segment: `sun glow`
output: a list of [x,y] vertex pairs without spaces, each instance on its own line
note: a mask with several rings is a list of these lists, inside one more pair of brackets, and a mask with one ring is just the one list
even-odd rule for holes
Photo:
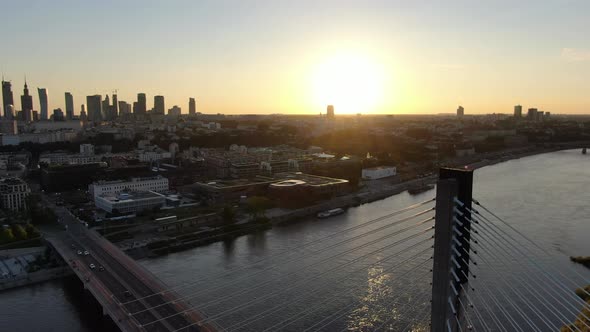
[[343,53],[334,56],[319,64],[312,74],[312,93],[314,97],[314,104],[325,108],[329,104],[334,105],[336,114],[372,113],[382,101],[384,85],[384,71],[375,60],[361,54]]

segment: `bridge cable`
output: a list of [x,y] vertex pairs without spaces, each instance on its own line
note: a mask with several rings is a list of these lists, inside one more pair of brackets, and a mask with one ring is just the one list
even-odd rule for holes
[[[304,266],[303,268],[308,268],[330,260],[331,259],[367,246],[368,245],[376,243],[380,241],[412,229],[431,221],[432,217],[416,223],[392,233],[381,237],[366,243],[358,247],[353,248],[330,257]],[[277,267],[272,265],[264,269],[257,271],[250,275],[244,276],[234,281],[231,281],[222,285],[225,287],[217,286],[210,289],[194,292],[182,297],[178,300],[190,299],[207,292],[230,286],[233,284],[238,284],[242,279],[246,280],[256,275],[272,270]],[[391,224],[372,230],[368,232],[340,242],[336,245],[332,245],[327,248],[329,248],[358,239],[365,236],[413,219],[416,216],[414,215]],[[318,253],[322,253],[322,251],[308,253],[296,259],[292,259],[290,261],[299,260]],[[274,281],[275,280],[270,280],[258,285],[255,289],[259,288]],[[142,312],[141,310],[130,314],[134,314]],[[422,215],[425,212],[423,212],[415,215]],[[253,290],[251,289],[247,289],[246,292]],[[232,294],[232,297],[239,294]],[[240,294],[245,293],[243,290]]]
[[[282,309],[285,305],[289,305],[293,303],[291,302],[292,298],[287,301],[283,301],[280,305],[274,306],[274,307],[261,312],[240,322],[239,324],[235,324],[229,327],[231,330],[235,325],[246,326],[266,316]],[[430,245],[429,247],[423,250],[412,256],[407,258],[400,262],[386,269],[386,273],[394,269],[403,265],[407,262],[418,257],[431,249]],[[343,278],[339,278],[338,281],[348,280],[352,274],[352,273]],[[427,242],[432,239],[426,239],[426,241],[421,241],[420,244]],[[294,302],[300,302],[301,300],[301,295],[299,295],[299,300]],[[430,261],[430,257],[422,263]],[[359,271],[364,269],[362,267]],[[249,323],[243,323],[247,321]],[[284,303],[288,302],[290,303]]]
[[[336,300],[332,298],[328,298],[328,299],[324,301],[320,302],[320,304],[307,309],[301,312],[294,316],[289,317],[278,323],[264,330],[262,332],[271,331],[279,326],[283,328],[304,317],[305,317],[314,311],[317,307],[322,306],[328,303],[331,303]],[[399,275],[395,278],[399,278],[404,276],[415,270],[431,260],[431,258],[427,259]],[[404,263],[408,260],[415,257],[410,257],[400,264],[397,264],[381,272],[382,275],[390,271],[394,268],[398,267]],[[349,309],[357,305],[359,301],[355,301],[350,305],[343,308],[345,309]],[[414,278],[411,284],[413,284],[423,279],[421,278]],[[301,317],[295,318],[306,312],[308,312],[307,314]],[[335,293],[339,290],[337,289],[329,293]],[[284,323],[289,322],[288,325]],[[231,329],[233,326],[228,327]],[[331,300],[329,302],[327,300]],[[430,272],[427,273],[430,274]]]
[[[482,229],[486,231],[486,233],[495,238],[501,243],[507,244],[511,246],[530,262],[528,264],[534,266],[548,281],[562,290],[572,299],[585,307],[589,307],[587,303],[578,296],[567,286],[558,280],[556,279],[543,268],[534,260],[530,258],[527,254],[521,251],[519,247],[506,240],[506,236],[510,237],[510,234],[505,232],[488,220],[487,222],[479,222],[480,218],[485,219],[485,217],[478,215],[472,215],[475,223],[481,225]],[[566,302],[576,310],[578,309],[566,299]],[[564,295],[558,293],[559,297],[565,300]],[[492,231],[499,236],[497,237],[491,234],[490,231]],[[505,252],[510,255],[508,251],[504,249]],[[516,239],[512,238],[514,241],[518,241]],[[531,274],[536,277],[536,274]],[[504,235],[502,237],[501,231]],[[505,245],[501,248],[507,247]],[[551,290],[551,287],[547,288]]]
[[[549,323],[545,319],[544,315],[540,315],[532,303],[527,299],[526,299],[520,291],[512,286],[510,281],[509,281],[495,268],[493,264],[481,255],[478,255],[485,264],[486,268],[488,266],[495,272],[497,276],[501,278],[504,285],[508,286],[507,288],[511,290],[535,315],[543,321],[543,323],[551,329],[558,329],[559,327]],[[492,255],[488,248],[477,241],[476,244],[484,253],[486,253],[491,256]],[[551,309],[544,304],[544,301],[540,301],[542,305],[551,312]],[[495,258],[495,262],[500,262],[500,258]],[[556,314],[557,310],[554,308],[552,313]],[[533,294],[538,301],[539,299],[536,294]],[[472,241],[475,238],[472,232]],[[557,316],[558,320],[561,317]],[[536,330],[539,330],[538,326]],[[484,239],[484,241],[488,241]],[[478,268],[481,269],[481,267]]]
[[[326,321],[328,321],[317,329],[319,332],[325,327],[331,324],[344,316],[349,313],[349,311],[355,306],[359,304],[356,300],[352,305],[346,306],[329,315],[325,317],[321,320],[316,322],[312,325],[307,328],[302,332],[308,331],[312,329],[316,326],[321,324]],[[396,304],[401,305],[407,301],[393,300],[395,301],[386,301],[386,305],[394,305]],[[270,331],[273,329],[268,327],[265,331]],[[428,297],[422,296],[419,298],[426,298]],[[427,259],[425,262],[429,261],[431,259]],[[408,292],[404,292],[404,294],[409,294]],[[412,300],[410,299],[406,305]],[[427,274],[431,274],[428,271]],[[285,325],[281,327],[289,326]],[[423,264],[421,262],[420,266]],[[424,295],[429,295],[428,293]],[[330,319],[329,321],[326,320]],[[389,321],[390,319],[386,320]]]
[[[555,315],[562,323],[569,324],[568,318],[563,315],[552,303],[547,301],[543,301],[539,296],[538,292],[533,289],[530,293],[547,309]],[[503,256],[511,259],[517,262],[510,254],[505,248],[505,245],[494,240],[490,236],[490,240],[494,242],[493,244],[488,240],[483,237],[479,238],[479,233],[477,238],[482,239],[491,246],[494,247],[494,245],[499,248],[505,253]],[[552,289],[551,285],[543,284],[545,285],[540,285],[537,281],[539,280],[536,275],[535,271],[529,268],[525,265],[519,265],[523,267],[532,272],[529,277],[541,290],[544,286],[548,290]],[[575,312],[570,310],[569,307],[562,303],[553,295],[551,291],[545,292],[564,307],[570,314],[577,315]],[[517,276],[514,277],[519,281],[522,286],[528,284],[523,280]],[[558,293],[565,302],[566,303],[571,305],[562,295]],[[496,262],[500,262],[501,264],[501,259],[496,258]],[[552,308],[551,310],[545,303],[547,302]],[[481,248],[487,248],[482,245],[478,244]],[[486,249],[485,250],[491,255],[491,252]],[[560,315],[556,314],[559,313]]]
[[[339,235],[388,219],[392,217],[412,210],[421,206],[425,205],[434,201],[434,199],[429,200],[414,204],[402,209],[390,213],[385,215],[362,223],[317,239],[302,243],[294,247],[283,250],[271,256],[268,256],[258,260],[246,266],[223,271],[223,272],[216,274],[207,278],[185,284],[172,287],[166,290],[122,303],[125,304],[137,301],[154,296],[195,285],[210,280],[214,280],[224,276],[230,273],[235,273],[243,270],[248,269],[257,264],[274,258],[280,254],[286,253],[286,254],[290,255],[294,253],[294,251],[321,243],[328,239],[333,238]],[[216,237],[229,234],[234,232],[229,232],[227,233],[215,236]],[[284,263],[288,262],[287,259]]]
[[[556,256],[545,249],[544,249],[515,228],[481,204],[478,200],[473,199],[474,203],[479,206],[498,220],[507,226],[512,230],[517,233],[530,243],[540,250],[545,254],[551,256]],[[573,273],[577,275],[584,280],[585,283],[590,283],[590,281],[573,269],[567,265],[567,268]],[[563,277],[571,281],[567,276],[558,271]],[[590,296],[590,293],[584,290],[582,291]],[[476,214],[482,215],[480,213],[476,211]]]
[[[259,298],[256,298],[245,303],[226,310],[213,316],[209,317],[202,322],[201,323],[207,322],[226,315],[231,312],[238,311],[244,308],[252,306],[252,304],[275,296],[273,293],[283,293],[292,289],[300,284],[316,279],[326,274],[342,268],[361,260],[362,259],[391,248],[399,244],[426,233],[434,228],[431,227],[418,233],[395,242],[384,247],[373,251],[369,253],[356,258],[348,262],[322,272],[312,277],[303,279],[291,285],[288,288],[272,292]],[[400,254],[398,253],[379,260],[371,265],[374,265],[380,262],[385,261]],[[183,313],[181,312],[164,318],[165,319]],[[414,247],[409,247],[399,252],[402,252]],[[185,326],[185,328],[194,325],[193,323],[192,325]]]

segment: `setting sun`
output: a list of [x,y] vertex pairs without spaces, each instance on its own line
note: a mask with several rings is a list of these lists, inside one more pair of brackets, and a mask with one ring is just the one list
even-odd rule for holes
[[382,102],[384,86],[383,70],[376,61],[364,55],[351,53],[344,53],[333,56],[322,62],[316,67],[312,74],[312,93],[314,97],[314,103],[318,105],[323,105],[334,104],[337,113],[342,114],[368,113],[373,112],[376,106]]

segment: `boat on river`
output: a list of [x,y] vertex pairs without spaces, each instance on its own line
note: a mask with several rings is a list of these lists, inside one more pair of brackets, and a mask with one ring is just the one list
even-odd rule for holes
[[319,212],[316,217],[321,219],[330,217],[342,214],[346,211],[345,210],[341,208],[335,208],[337,209],[333,209],[325,211]]

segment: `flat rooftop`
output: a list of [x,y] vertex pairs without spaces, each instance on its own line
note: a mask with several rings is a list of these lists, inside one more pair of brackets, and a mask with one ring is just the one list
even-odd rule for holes
[[278,180],[283,182],[288,180],[296,182],[301,180],[309,185],[315,186],[328,185],[342,183],[348,183],[348,180],[328,177],[314,175],[297,172],[285,172],[283,173],[278,173],[274,175],[274,178]]
[[395,168],[395,166],[378,166],[374,167],[364,168],[366,170],[379,170],[386,169]]
[[246,186],[251,185],[267,183],[271,183],[277,181],[276,179],[264,177],[258,177],[250,179],[218,179],[205,182],[201,182],[197,183],[198,185],[205,186],[218,189],[227,188]]
[[299,185],[304,183],[308,185],[315,186],[328,185],[342,183],[348,183],[348,180],[306,174],[299,172],[284,172],[282,173],[276,173],[273,177],[257,176],[253,178],[231,179],[219,179],[196,183],[195,185],[215,189],[222,189],[235,188],[254,185],[265,184],[278,184],[284,186],[288,186]]
[[128,191],[115,194],[105,194],[98,196],[101,198],[110,202],[121,202],[130,201],[149,198],[156,198],[160,197],[164,198],[165,197],[152,192],[146,191]]
[[25,184],[27,183],[23,180],[19,178],[0,178],[0,183],[2,183],[8,185],[16,185]]

